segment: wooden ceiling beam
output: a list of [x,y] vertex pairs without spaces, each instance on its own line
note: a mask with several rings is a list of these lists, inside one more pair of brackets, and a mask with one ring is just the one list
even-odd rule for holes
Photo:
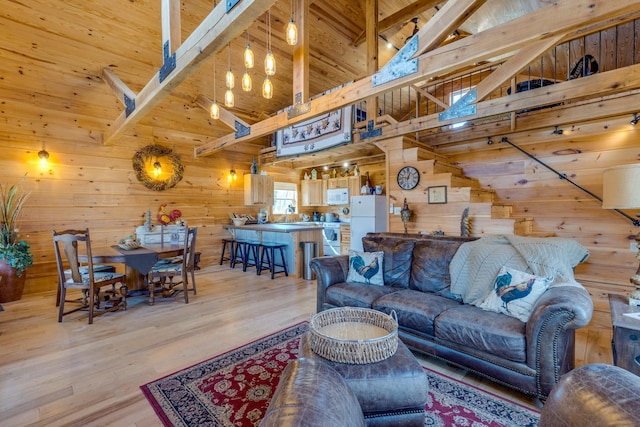
[[[229,145],[272,134],[277,130],[311,118],[323,113],[347,106],[364,99],[440,75],[453,72],[457,69],[504,55],[510,55],[527,45],[552,36],[573,32],[604,21],[632,13],[640,8],[640,0],[629,0],[623,3],[604,0],[563,0],[510,21],[426,53],[418,58],[418,71],[376,86],[373,85],[373,76],[369,76],[310,101],[310,113],[288,119],[286,111],[252,125],[249,136],[237,137],[232,134],[213,140],[193,149],[196,157],[210,155]],[[437,20],[441,17],[437,14],[433,19]]]
[[[640,63],[632,66],[593,75],[540,88],[478,103],[476,114],[467,118],[469,120],[475,120],[492,117],[529,109],[539,106],[555,104],[570,101],[597,98],[603,96],[633,90],[640,88]],[[369,139],[368,142],[442,127],[465,119],[459,118],[444,120],[440,120],[437,113],[431,115],[392,124],[384,127],[382,136]],[[615,114],[605,109],[600,108],[603,117]],[[581,121],[574,117],[575,122]],[[549,120],[543,122],[549,124]]]
[[[404,23],[415,17],[426,10],[442,2],[442,0],[418,0],[406,7],[379,21],[378,22],[378,33],[381,34],[399,24]],[[359,46],[367,38],[366,29],[360,33],[353,42],[354,46]]]
[[225,46],[275,3],[275,0],[242,0],[227,13],[225,9],[225,2],[218,3],[175,52],[175,69],[168,73],[164,79],[160,79],[161,71],[157,72],[137,95],[135,101],[135,109],[129,112],[123,111],[113,124],[109,132],[105,137],[105,145],[111,145],[128,130],[147,114],[179,85],[183,82],[195,71],[202,62]]
[[476,86],[476,103],[482,101],[502,85],[533,62],[537,58],[564,39],[564,35],[558,35],[536,42],[531,45],[523,47],[520,51],[511,57]]
[[421,28],[416,35],[418,38],[418,48],[412,57],[416,57],[424,53],[433,50],[439,46],[462,24],[480,7],[487,1],[485,0],[449,0],[438,13]]

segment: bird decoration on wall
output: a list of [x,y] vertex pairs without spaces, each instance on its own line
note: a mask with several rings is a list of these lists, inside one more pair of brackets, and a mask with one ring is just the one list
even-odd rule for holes
[[460,224],[460,234],[462,237],[466,237],[470,236],[470,232],[471,228],[470,226],[469,211],[469,207],[466,207],[463,211]]
[[506,273],[497,277],[495,283],[495,293],[503,302],[503,306],[506,310],[509,302],[526,297],[531,293],[534,284],[536,280],[535,278],[531,278],[525,281],[518,283],[511,283],[512,279],[512,275],[508,272],[504,272]]
[[370,284],[370,280],[377,274],[379,270],[379,266],[378,257],[374,257],[373,261],[367,265],[361,256],[357,255],[351,258],[351,265],[353,269],[357,271],[358,274],[365,278],[366,283]]

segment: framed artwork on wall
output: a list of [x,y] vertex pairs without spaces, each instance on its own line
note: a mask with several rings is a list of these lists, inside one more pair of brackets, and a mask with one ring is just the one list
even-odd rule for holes
[[428,189],[428,204],[447,204],[447,186],[429,186]]

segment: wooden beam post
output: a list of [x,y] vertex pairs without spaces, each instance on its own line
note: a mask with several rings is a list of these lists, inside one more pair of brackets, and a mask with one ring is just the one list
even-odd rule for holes
[[293,48],[293,96],[292,105],[303,103],[309,99],[309,18],[308,2],[305,0],[294,0],[295,8],[294,21],[298,29],[298,42]]
[[[366,17],[366,36],[367,58],[367,75],[374,75],[378,70],[378,0],[366,0],[366,9],[365,13]],[[373,121],[374,125],[378,112],[378,100],[377,95],[366,99],[366,105],[367,121],[369,122]]]

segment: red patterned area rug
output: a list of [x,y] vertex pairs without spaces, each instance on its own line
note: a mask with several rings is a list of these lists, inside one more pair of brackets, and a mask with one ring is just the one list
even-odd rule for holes
[[[291,360],[297,357],[300,336],[308,331],[308,322],[303,322],[286,329],[152,382],[141,386],[142,391],[165,426],[249,427],[258,425],[268,406],[271,397],[277,386],[281,372]],[[519,404],[425,368],[429,383],[429,394],[425,412],[425,426],[513,427],[520,426],[537,426],[539,413]]]

